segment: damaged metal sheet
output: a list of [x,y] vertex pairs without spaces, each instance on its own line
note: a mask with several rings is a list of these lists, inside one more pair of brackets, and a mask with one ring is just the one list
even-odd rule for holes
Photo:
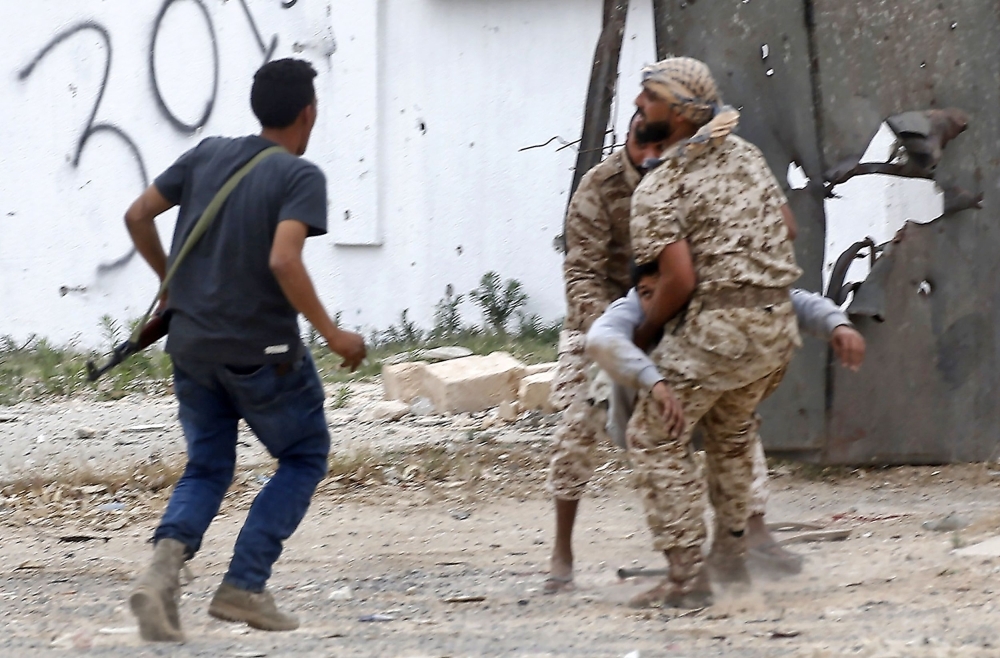
[[972,276],[956,276],[956,269],[966,266],[962,246],[946,238],[956,222],[971,227],[975,219],[942,220],[923,225],[908,224],[901,239],[881,256],[848,311],[869,344],[866,365],[857,373],[837,368],[833,378],[833,399],[825,461],[835,463],[939,463],[996,459],[1000,445],[1000,425],[996,397],[1000,376],[996,365],[998,333],[994,308],[965,287],[998,278],[998,265],[990,264]]
[[[764,2],[745,2],[741,0],[654,0],[658,55],[688,55],[705,61],[714,72],[724,99],[742,112],[738,133],[759,146],[787,194],[800,228],[795,251],[805,274],[799,285],[811,290],[820,291],[825,229],[822,179],[824,168],[817,140],[818,133],[814,113],[810,44],[806,18],[806,4],[800,0],[768,0]],[[778,390],[761,408],[765,420],[762,435],[769,450],[811,454],[823,447],[825,431],[825,381],[826,347],[812,338],[807,338]],[[785,178],[790,163],[795,161],[812,182],[803,189],[789,190]]]
[[[1000,295],[998,201],[1000,122],[995,110],[1000,96],[1000,18],[994,3],[917,0],[911,2],[812,0],[821,139],[826,163],[840,163],[860,156],[884,118],[907,110],[959,107],[968,114],[968,130],[945,149],[932,174],[945,190],[945,218],[924,225],[908,224],[895,243],[882,253],[868,279],[859,288],[850,309],[868,344],[867,361],[859,373],[833,368],[828,433],[822,461],[834,463],[931,463],[996,459],[1000,453],[1000,407],[995,400],[1000,378],[996,361],[1000,334]],[[984,210],[974,213],[963,210],[981,204]]]

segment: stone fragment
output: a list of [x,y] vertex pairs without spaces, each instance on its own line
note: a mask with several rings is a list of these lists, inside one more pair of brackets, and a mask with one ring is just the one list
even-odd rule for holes
[[382,367],[382,382],[385,399],[409,403],[423,394],[423,387],[427,364],[420,362],[409,362],[393,365],[387,365]]
[[955,555],[982,557],[1000,557],[1000,537],[993,537],[983,541],[954,551]]
[[80,427],[75,431],[76,438],[81,439],[88,439],[93,438],[96,434],[96,429],[89,427]]
[[121,431],[128,433],[144,433],[167,430],[167,424],[144,424],[142,425],[137,425],[125,428]]
[[497,409],[497,414],[500,419],[507,422],[513,422],[518,419],[519,411],[519,406],[517,402],[511,401],[505,401],[500,403]]
[[424,374],[424,394],[431,399],[438,413],[474,412],[497,406],[502,401],[516,399],[518,387],[524,371],[524,365],[508,353],[497,352],[486,356],[471,356],[428,365]]
[[344,586],[334,590],[329,595],[329,600],[336,601],[348,601],[353,599],[353,594],[349,586]]
[[955,512],[952,512],[942,518],[926,521],[922,523],[922,528],[936,532],[949,532],[962,529],[968,525],[968,522]]
[[547,412],[552,410],[549,401],[551,386],[555,373],[555,371],[548,371],[526,376],[521,381],[518,393],[518,400],[522,409],[542,410]]
[[363,422],[388,422],[398,420],[410,412],[410,407],[407,403],[394,400],[384,400],[375,403],[368,407],[359,416],[359,420]]

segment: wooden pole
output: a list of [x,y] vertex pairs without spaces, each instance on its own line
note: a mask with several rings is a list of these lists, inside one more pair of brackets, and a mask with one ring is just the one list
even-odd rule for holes
[[601,161],[611,113],[611,107],[615,94],[620,56],[629,4],[629,0],[604,0],[603,28],[596,47],[585,108],[581,139],[570,192],[570,199],[576,190],[584,174]]
[[669,36],[669,13],[668,4],[670,0],[653,0],[652,4],[653,8],[653,12],[654,34],[657,60],[662,60],[670,55]]

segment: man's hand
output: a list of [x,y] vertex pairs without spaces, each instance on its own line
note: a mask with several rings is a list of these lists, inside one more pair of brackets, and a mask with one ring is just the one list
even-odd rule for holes
[[324,338],[329,349],[345,359],[340,366],[354,371],[367,356],[363,338],[358,334],[340,329],[331,319],[317,296],[310,277],[302,260],[303,246],[308,234],[308,226],[300,221],[289,219],[280,222],[275,232],[269,262],[270,267],[285,296],[294,308],[301,313]]
[[651,390],[651,395],[659,406],[661,411],[668,437],[672,439],[679,437],[684,427],[683,408],[670,386],[662,380],[655,384]]
[[342,330],[338,328],[334,333],[325,338],[329,349],[343,358],[341,368],[348,368],[351,372],[355,371],[365,358],[367,353],[363,337],[356,333]]
[[842,325],[835,328],[831,336],[830,342],[835,354],[843,366],[853,371],[858,371],[865,357],[866,344],[862,335],[855,329],[847,325]]

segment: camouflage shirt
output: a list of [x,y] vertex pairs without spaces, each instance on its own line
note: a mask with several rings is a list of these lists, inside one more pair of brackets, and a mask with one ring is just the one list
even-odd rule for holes
[[681,324],[669,328],[652,357],[670,379],[697,381],[710,389],[725,390],[745,386],[783,366],[800,341],[791,302],[763,307],[705,309],[702,304],[714,291],[752,288],[787,288],[801,275],[780,209],[786,199],[758,148],[733,135],[689,160],[669,160],[645,176],[632,197],[631,243],[638,263],[657,259],[665,246],[684,239],[690,246],[698,284]]
[[632,244],[637,262],[643,263],[655,260],[665,246],[682,239],[689,243],[698,277],[698,287],[709,289],[750,285],[768,288],[786,288],[801,276],[780,210],[787,200],[757,147],[731,134],[722,144],[708,149],[697,158],[687,161],[668,161],[648,174],[635,192],[632,204]]
[[565,232],[567,251],[563,266],[567,309],[567,316],[563,327],[568,330],[586,331],[612,301],[624,296],[631,286],[629,270],[631,251],[629,232],[629,218],[631,197],[640,180],[640,175],[623,148],[589,171],[583,178],[571,201],[567,214]]

